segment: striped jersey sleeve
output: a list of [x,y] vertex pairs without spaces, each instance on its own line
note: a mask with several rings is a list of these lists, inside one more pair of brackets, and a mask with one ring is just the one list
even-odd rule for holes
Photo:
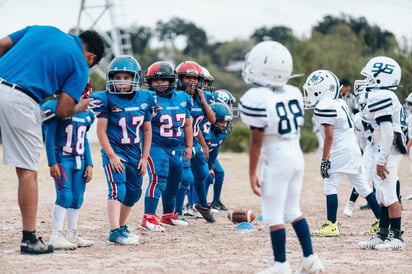
[[371,113],[375,120],[380,117],[385,116],[390,116],[394,113],[392,98],[390,97],[385,98],[379,97],[369,98],[367,104],[369,112]]
[[335,124],[338,117],[338,112],[334,103],[333,100],[324,100],[319,102],[316,106],[314,110],[314,117],[320,125],[324,124],[328,124],[333,125]]
[[267,126],[268,122],[268,113],[266,108],[265,97],[260,94],[258,88],[252,88],[245,93],[240,99],[239,107],[240,115],[242,122],[251,127],[263,128]]

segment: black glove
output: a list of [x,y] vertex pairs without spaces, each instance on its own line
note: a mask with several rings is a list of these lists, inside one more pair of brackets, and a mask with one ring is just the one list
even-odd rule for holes
[[330,161],[328,160],[321,160],[320,171],[321,175],[323,179],[325,178],[329,178],[328,170],[330,169]]

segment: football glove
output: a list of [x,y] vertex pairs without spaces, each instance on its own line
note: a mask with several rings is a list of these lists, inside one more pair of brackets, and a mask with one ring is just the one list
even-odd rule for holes
[[329,178],[328,170],[330,169],[330,161],[328,160],[321,160],[320,171],[321,175],[323,179],[325,178]]

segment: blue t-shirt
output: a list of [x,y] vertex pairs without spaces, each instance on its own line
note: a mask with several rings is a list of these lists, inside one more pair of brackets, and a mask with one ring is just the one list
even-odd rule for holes
[[68,94],[74,99],[78,101],[88,81],[89,72],[89,68],[83,53],[83,46],[80,38],[75,35],[69,35],[54,27],[48,26],[30,26],[9,35],[14,44],[14,46],[0,58],[0,77],[9,82],[17,84],[27,89],[41,102],[45,98],[62,91]]
[[152,111],[155,104],[155,100],[153,94],[146,90],[138,90],[131,99],[104,91],[95,93],[89,97],[93,99],[90,105],[89,105],[99,118],[108,118],[108,123],[106,133],[112,147],[116,154],[122,157],[130,163],[137,164],[141,157],[141,146],[143,142],[142,130],[144,122],[152,120]]
[[166,148],[185,148],[184,137],[184,126],[185,120],[191,117],[190,115],[192,104],[191,97],[186,93],[182,91],[178,91],[174,90],[171,96],[164,97],[162,96],[156,96],[156,104],[152,119],[152,142]]

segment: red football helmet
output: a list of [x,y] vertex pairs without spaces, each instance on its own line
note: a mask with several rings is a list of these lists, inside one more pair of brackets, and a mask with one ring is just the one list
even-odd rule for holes
[[180,90],[187,91],[187,87],[190,86],[190,84],[183,81],[183,77],[188,76],[195,77],[198,79],[198,83],[191,83],[191,85],[191,86],[196,85],[196,87],[202,89],[203,87],[203,83],[204,77],[203,72],[200,66],[196,62],[192,61],[184,61],[177,66],[176,71],[176,72],[178,76],[178,84],[177,88]]

